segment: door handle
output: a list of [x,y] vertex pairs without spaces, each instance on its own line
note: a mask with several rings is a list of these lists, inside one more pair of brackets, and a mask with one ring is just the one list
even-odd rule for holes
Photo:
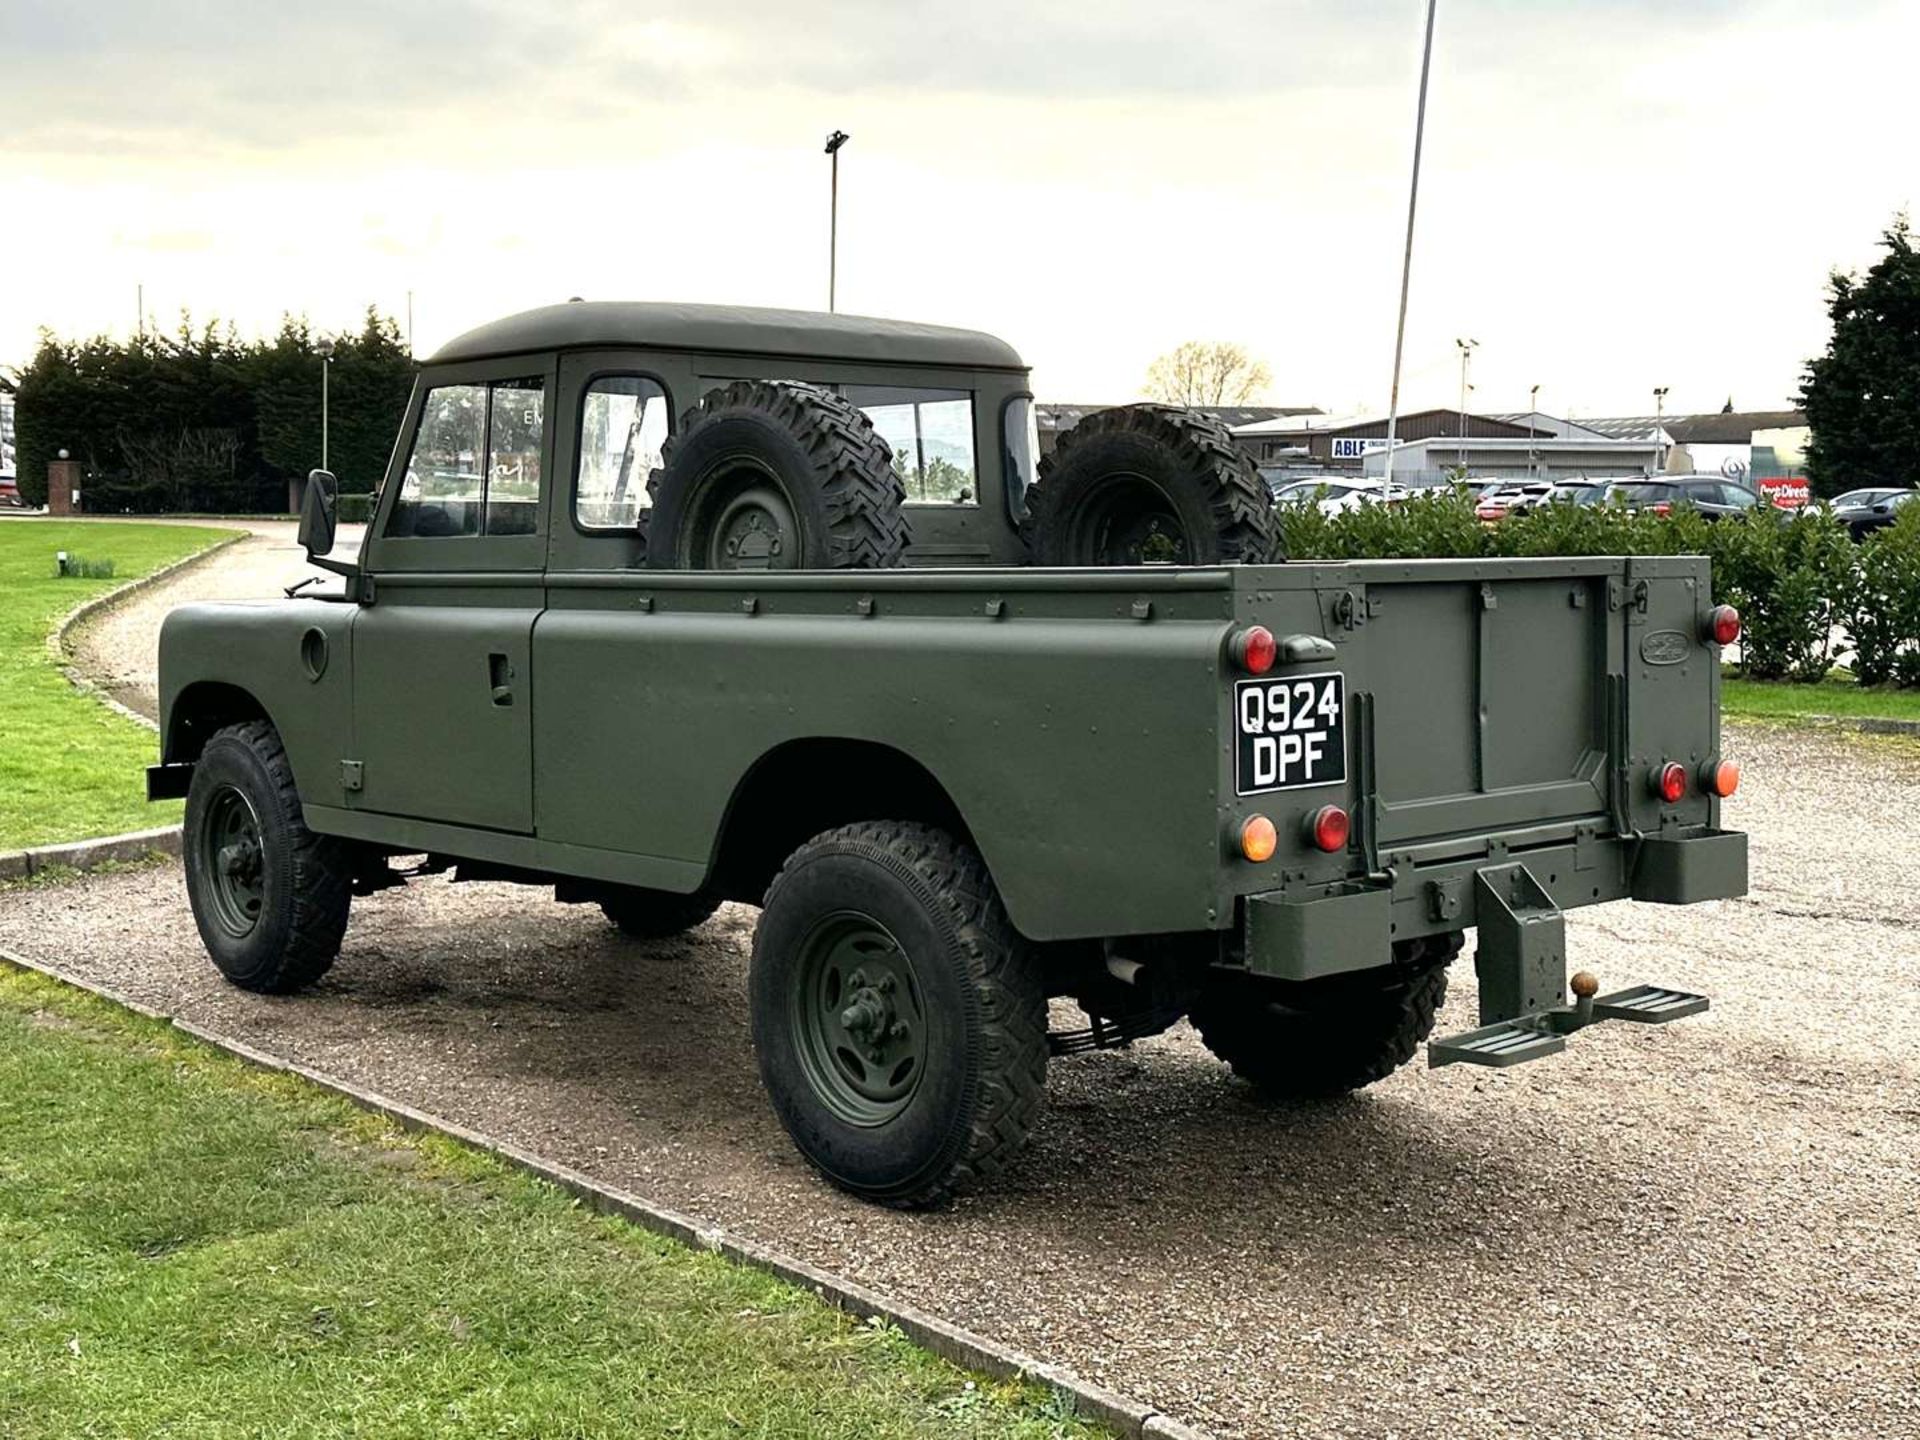
[[489,679],[492,703],[499,707],[511,706],[513,702],[512,680],[514,675],[513,668],[507,656],[501,652],[491,652],[488,657]]

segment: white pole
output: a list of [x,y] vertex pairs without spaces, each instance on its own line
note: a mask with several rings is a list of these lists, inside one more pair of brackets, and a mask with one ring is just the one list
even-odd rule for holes
[[1391,390],[1383,495],[1391,497],[1397,438],[1397,422],[1414,233],[1433,40],[1438,0],[1429,0],[1416,117],[1416,127]]

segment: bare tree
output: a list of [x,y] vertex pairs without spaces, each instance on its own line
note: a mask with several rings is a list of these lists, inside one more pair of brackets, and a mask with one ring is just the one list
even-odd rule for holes
[[1188,341],[1155,360],[1149,369],[1145,389],[1152,399],[1185,406],[1245,405],[1259,396],[1272,381],[1269,366],[1254,357],[1244,346],[1233,342]]

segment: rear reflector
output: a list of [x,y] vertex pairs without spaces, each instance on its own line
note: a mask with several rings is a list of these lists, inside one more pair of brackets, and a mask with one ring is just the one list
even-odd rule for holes
[[1309,815],[1305,827],[1307,839],[1315,848],[1328,853],[1337,852],[1346,846],[1350,832],[1349,814],[1337,806],[1327,805]]
[[1684,798],[1687,790],[1687,771],[1681,764],[1670,762],[1649,773],[1653,792],[1667,804],[1677,803]]
[[1265,816],[1256,814],[1248,818],[1242,825],[1240,832],[1240,849],[1244,858],[1253,863],[1263,863],[1272,857],[1277,847],[1277,831],[1271,820]]
[[1706,792],[1720,798],[1730,797],[1737,792],[1741,777],[1740,767],[1736,762],[1724,760],[1711,760],[1701,767],[1701,785]]
[[1732,644],[1740,638],[1742,624],[1740,614],[1734,606],[1722,605],[1714,608],[1708,616],[1707,627],[1708,638],[1715,643],[1723,646]]
[[1278,644],[1272,633],[1263,626],[1254,625],[1236,634],[1230,643],[1233,661],[1249,674],[1262,675],[1271,670],[1277,658]]

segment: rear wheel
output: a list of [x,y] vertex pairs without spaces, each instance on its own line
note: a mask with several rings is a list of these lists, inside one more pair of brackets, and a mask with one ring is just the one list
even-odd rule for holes
[[704,892],[684,894],[634,887],[603,895],[599,903],[605,917],[627,936],[643,939],[664,938],[682,933],[702,923],[714,914],[720,903],[718,898]]
[[183,838],[183,858],[190,905],[207,951],[226,979],[243,989],[282,994],[313,982],[332,965],[342,940],[350,906],[351,862],[343,841],[311,832],[304,823],[297,789],[281,740],[271,724],[262,720],[223,728],[209,739],[196,765],[187,799]]
[[1280,558],[1270,490],[1226,427],[1207,415],[1177,407],[1138,404],[1094,413],[1072,428],[1041,466],[1024,529],[1036,564],[1051,566],[1259,563]]
[[835,1184],[871,1200],[902,1207],[934,1204],[996,1172],[1024,1143],[1041,1105],[1047,1049],[1045,999],[1033,953],[1013,929],[980,857],[942,831],[909,822],[865,822],[826,832],[797,850],[770,887],[754,941],[750,988],[754,1037],[761,1073],[777,1113],[801,1153]]
[[1269,1095],[1294,1099],[1330,1098],[1384,1079],[1412,1058],[1432,1030],[1447,989],[1447,964],[1460,952],[1464,935],[1455,932],[1395,943],[1394,966],[1287,985],[1246,976],[1215,976],[1191,1009],[1190,1018],[1206,1046],[1239,1076]]

